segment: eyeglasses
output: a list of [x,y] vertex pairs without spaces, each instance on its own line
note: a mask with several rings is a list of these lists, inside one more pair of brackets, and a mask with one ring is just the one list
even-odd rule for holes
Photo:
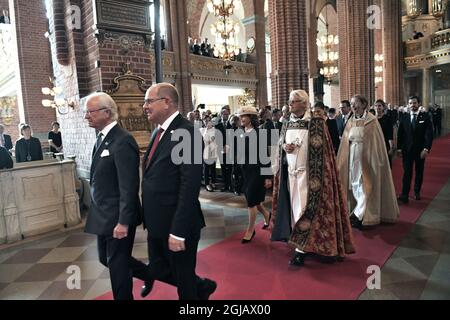
[[89,115],[96,112],[103,110],[110,109],[106,107],[102,107],[97,109],[91,110],[83,110],[83,113],[84,115],[89,114]]
[[162,100],[167,98],[157,98],[155,99],[145,99],[144,101],[144,105],[148,105],[152,104],[157,101]]

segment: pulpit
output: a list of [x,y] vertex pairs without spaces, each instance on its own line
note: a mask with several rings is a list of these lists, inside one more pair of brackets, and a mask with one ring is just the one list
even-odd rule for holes
[[150,124],[146,116],[144,115],[142,107],[144,101],[146,89],[145,84],[145,79],[132,73],[129,67],[129,63],[125,63],[123,69],[123,74],[116,77],[114,80],[115,87],[107,92],[114,100],[118,106],[119,116],[118,123],[133,135],[139,146],[141,153],[145,151],[148,145],[154,125]]

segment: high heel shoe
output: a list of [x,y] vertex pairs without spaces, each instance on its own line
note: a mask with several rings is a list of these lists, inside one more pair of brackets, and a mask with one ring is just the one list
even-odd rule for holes
[[253,233],[250,239],[245,239],[244,237],[241,241],[242,244],[245,244],[251,242],[251,241],[255,235],[256,233],[254,230]]
[[265,229],[269,228],[270,224],[270,223],[272,212],[270,211],[268,220],[267,224],[265,221],[264,224],[262,228],[262,229],[266,230]]

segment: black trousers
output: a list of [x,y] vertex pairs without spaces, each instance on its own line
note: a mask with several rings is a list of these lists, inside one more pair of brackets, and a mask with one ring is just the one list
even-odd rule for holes
[[204,163],[203,166],[204,172],[204,176],[205,186],[206,186],[210,184],[210,178],[212,183],[216,183],[216,164],[208,164]]
[[105,266],[109,268],[111,284],[114,298],[116,300],[133,300],[132,290],[133,286],[132,281],[132,277],[133,271],[130,262],[135,235],[136,227],[130,227],[128,231],[128,237],[121,239],[116,239],[111,236],[98,235],[98,253],[100,262]]
[[402,196],[408,196],[410,191],[413,169],[415,166],[415,174],[414,193],[420,193],[421,187],[423,182],[423,178],[424,168],[425,159],[421,159],[420,153],[414,152],[416,153],[403,154],[403,166],[404,172],[402,184]]
[[230,189],[231,187],[231,181],[232,169],[232,165],[226,163],[226,158],[224,155],[224,162],[221,166],[222,177],[225,189]]
[[203,280],[195,274],[198,240],[185,240],[186,250],[181,252],[173,252],[169,250],[168,243],[168,239],[156,238],[152,238],[148,236],[149,265],[146,265],[140,261],[132,258],[133,272],[133,276],[145,281],[149,279],[157,280],[177,287],[178,296],[180,300],[198,300],[198,290],[203,288]]

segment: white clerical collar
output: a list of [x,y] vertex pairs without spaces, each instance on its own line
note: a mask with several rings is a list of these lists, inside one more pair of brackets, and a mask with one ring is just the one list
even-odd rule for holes
[[290,117],[289,121],[296,122],[297,122],[303,119],[304,118],[304,114],[303,117],[298,117],[293,114],[291,114]]

